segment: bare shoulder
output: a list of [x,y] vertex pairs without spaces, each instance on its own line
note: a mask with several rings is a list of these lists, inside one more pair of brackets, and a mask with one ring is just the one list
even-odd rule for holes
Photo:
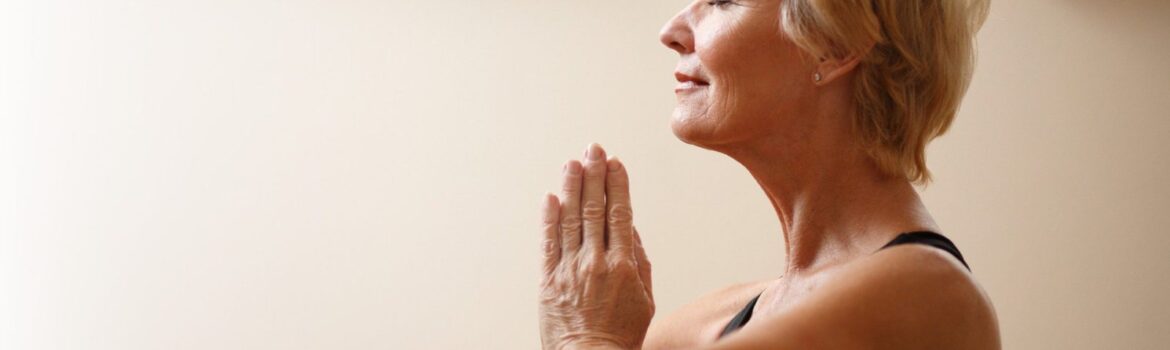
[[1000,341],[996,315],[989,299],[972,275],[953,257],[939,249],[915,244],[892,247],[841,267],[836,271],[805,300],[786,311],[762,317],[719,344],[718,349],[783,348],[787,346],[850,349],[862,348],[873,349],[1000,349]]
[[[903,334],[924,339],[934,344],[929,348],[980,349],[1000,349],[998,322],[992,302],[972,273],[953,256],[940,249],[919,244],[906,244],[885,249],[871,256],[872,261],[862,263],[852,269],[852,274],[868,276],[862,280],[873,289],[868,292],[856,291],[867,300],[878,302],[888,302],[898,306],[889,311],[904,310],[901,316],[908,320],[902,328],[895,330]],[[912,344],[899,341],[892,345],[898,348],[909,349],[924,343],[918,342]],[[882,316],[869,322],[879,322],[890,319]],[[851,286],[855,289],[863,289],[862,284]]]
[[773,280],[762,280],[751,282],[741,283],[725,287],[709,293],[683,306],[669,315],[657,317],[651,324],[642,349],[674,349],[691,347],[712,342],[716,339],[726,323]]

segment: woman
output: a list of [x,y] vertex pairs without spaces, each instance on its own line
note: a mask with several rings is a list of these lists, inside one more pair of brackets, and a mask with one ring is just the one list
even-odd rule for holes
[[649,349],[998,349],[1000,345],[995,311],[952,243],[943,237],[912,186],[931,179],[924,160],[925,144],[948,129],[971,77],[974,36],[987,12],[987,1],[939,0],[726,0],[693,2],[666,24],[661,34],[661,42],[681,55],[676,75],[678,104],[671,121],[674,134],[686,143],[724,153],[745,166],[765,191],[782,223],[787,265],[780,278],[732,286],[711,294],[650,325],[654,310],[649,264],[634,226],[625,167],[595,144],[589,147],[584,160],[565,163],[563,196],[546,195],[543,212],[544,279],[541,285],[541,329],[544,348]]

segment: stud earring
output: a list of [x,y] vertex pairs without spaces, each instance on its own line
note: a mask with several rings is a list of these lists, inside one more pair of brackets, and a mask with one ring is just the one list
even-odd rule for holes
[[822,76],[821,73],[817,72],[814,75],[814,80],[815,82],[819,82],[822,80]]

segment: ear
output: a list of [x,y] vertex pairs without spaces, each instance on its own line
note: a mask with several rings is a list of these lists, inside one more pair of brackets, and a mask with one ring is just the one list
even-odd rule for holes
[[818,81],[814,80],[815,86],[824,86],[848,74],[853,71],[866,55],[868,55],[874,45],[870,44],[860,51],[840,58],[820,57],[815,67],[814,74],[820,74],[821,79]]

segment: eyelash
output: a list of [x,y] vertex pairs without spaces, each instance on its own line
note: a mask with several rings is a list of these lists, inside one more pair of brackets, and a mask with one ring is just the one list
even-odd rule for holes
[[711,6],[719,7],[720,8],[724,6],[729,5],[733,3],[733,1],[729,0],[714,0],[712,1],[708,1],[707,4]]

